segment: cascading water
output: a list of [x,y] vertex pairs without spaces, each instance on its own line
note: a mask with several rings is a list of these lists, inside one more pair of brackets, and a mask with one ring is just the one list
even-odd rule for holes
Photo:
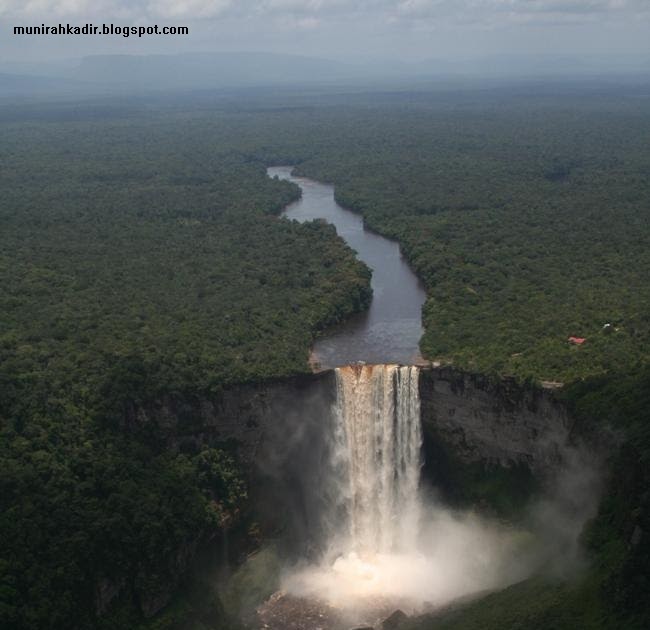
[[421,462],[421,435],[418,381],[419,369],[411,366],[381,365],[373,366],[359,365],[336,369],[337,398],[334,413],[334,454],[338,469],[335,477],[347,530],[349,550],[361,555],[406,551],[412,548],[417,538],[420,509],[418,490]]

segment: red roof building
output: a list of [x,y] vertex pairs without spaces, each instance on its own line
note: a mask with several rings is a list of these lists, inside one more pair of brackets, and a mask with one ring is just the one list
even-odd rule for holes
[[575,345],[581,345],[585,343],[586,339],[587,338],[583,338],[571,336],[568,339],[569,342]]

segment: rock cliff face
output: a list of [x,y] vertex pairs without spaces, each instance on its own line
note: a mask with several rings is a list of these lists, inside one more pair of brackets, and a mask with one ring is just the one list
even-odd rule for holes
[[572,423],[565,408],[549,390],[530,385],[521,385],[509,379],[493,381],[484,376],[466,373],[450,368],[422,369],[420,383],[421,410],[425,441],[437,441],[458,460],[465,464],[479,463],[507,468],[525,466],[536,476],[546,476],[560,465],[569,440]]
[[321,491],[328,445],[325,438],[336,393],[335,375],[332,370],[319,373],[260,383],[233,386],[212,397],[185,398],[168,396],[146,405],[130,406],[124,414],[124,430],[142,433],[149,439],[161,441],[165,448],[189,451],[207,446],[224,448],[235,455],[250,478],[249,489],[250,502],[263,529],[262,534],[273,536],[277,531],[290,532],[295,542],[295,552],[303,551],[299,545],[311,538],[318,525],[314,515],[320,512]]
[[[298,551],[305,552],[299,545],[318,538],[317,530],[327,471],[329,423],[336,393],[335,374],[332,370],[270,382],[234,386],[213,397],[188,399],[169,396],[147,406],[131,407],[124,415],[127,430],[143,432],[172,449],[189,449],[204,446],[221,446],[235,453],[250,476],[251,501],[266,536],[279,531],[290,532]],[[476,487],[496,472],[499,479],[497,487],[491,482],[496,495],[513,492],[513,503],[520,503],[538,482],[548,478],[564,464],[572,423],[565,408],[549,390],[504,379],[499,381],[449,368],[421,367],[420,374],[421,415],[424,435],[425,477],[451,501],[493,500]]]
[[[250,499],[263,537],[274,537],[279,533],[292,544],[283,552],[303,555],[310,552],[311,543],[322,538],[318,533],[327,469],[331,414],[336,392],[334,371],[324,372],[265,383],[234,386],[215,396],[191,399],[169,396],[147,405],[131,406],[124,412],[124,430],[139,432],[173,450],[218,446],[234,452],[250,475]],[[509,380],[493,382],[484,377],[446,368],[421,368],[419,383],[426,463],[425,474],[444,493],[445,480],[450,487],[458,483],[457,470],[465,465],[511,470],[518,479],[522,467],[535,478],[542,478],[560,466],[571,428],[571,421],[565,409],[548,390],[530,386],[521,386]],[[98,611],[104,610],[121,589],[108,583],[98,585]],[[144,615],[153,615],[168,602],[170,594],[165,592],[140,603]],[[177,572],[180,576],[191,566],[192,553],[178,560]]]
[[[275,531],[307,532],[313,525],[309,519],[317,511],[319,474],[318,462],[325,447],[322,427],[335,396],[335,380],[333,371],[320,374],[301,376],[263,383],[235,385],[211,397],[185,397],[169,395],[145,404],[128,404],[122,415],[122,429],[159,445],[161,449],[190,452],[209,446],[223,448],[234,454],[250,477],[249,494],[256,518],[262,525],[262,536],[273,535]],[[196,538],[167,559],[172,574],[177,575],[180,583],[206,549],[206,545],[220,545],[219,540],[196,531]],[[135,595],[142,613],[146,617],[154,615],[168,603],[176,584],[161,584],[158,589],[150,584],[146,589],[135,588]],[[101,616],[124,591],[126,580],[115,582],[102,578],[96,583],[96,610]],[[224,531],[224,548],[213,551],[222,559],[238,545],[234,543],[243,533],[230,531],[229,535]]]
[[[267,493],[271,485],[301,495],[295,508],[306,517],[311,499],[309,494],[321,473],[319,465],[325,458],[328,446],[325,438],[335,396],[335,375],[329,371],[265,383],[234,386],[211,398],[182,399],[169,396],[149,405],[129,408],[125,415],[125,429],[135,431],[146,431],[173,449],[205,445],[221,445],[235,452],[244,466],[250,470],[256,482],[265,479],[270,481],[259,501],[282,500],[275,492]],[[552,391],[531,385],[521,385],[509,379],[495,381],[481,375],[467,373],[451,368],[423,367],[420,372],[421,415],[424,431],[425,455],[435,458],[442,450],[461,464],[479,464],[507,469],[525,466],[535,477],[543,477],[560,466],[569,439],[572,423],[563,404],[559,402]]]
[[[226,445],[233,449],[244,464],[265,468],[281,466],[308,450],[310,454],[305,461],[318,461],[324,430],[335,395],[334,371],[329,371],[265,383],[234,386],[211,398],[184,399],[170,396],[145,406],[131,406],[125,413],[125,429],[150,432],[173,450],[188,444]],[[572,423],[565,408],[549,390],[530,385],[521,385],[509,379],[494,381],[482,375],[471,374],[450,368],[421,368],[420,377],[421,414],[426,439],[442,440],[461,462],[468,463],[481,462],[507,467],[524,464],[536,473],[543,473],[557,466],[569,438]]]
[[[258,462],[261,454],[277,459],[287,453],[291,446],[302,438],[309,440],[316,437],[310,433],[319,425],[318,416],[326,414],[335,394],[335,383],[333,371],[312,375],[305,375],[264,383],[235,385],[212,397],[188,398],[168,396],[143,406],[131,406],[125,410],[124,423],[126,431],[147,432],[173,450],[190,445],[223,445],[233,450],[245,466]],[[269,453],[269,444],[279,447],[279,453]]]

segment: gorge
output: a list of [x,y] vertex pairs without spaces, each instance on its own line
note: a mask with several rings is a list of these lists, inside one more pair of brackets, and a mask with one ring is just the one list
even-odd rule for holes
[[[282,566],[280,572],[263,578],[273,605],[261,608],[268,627],[287,627],[287,616],[304,622],[305,608],[297,602],[313,602],[315,592],[327,605],[318,609],[321,615],[372,599],[379,608],[361,607],[359,621],[372,622],[398,608],[413,613],[459,596],[516,581],[566,550],[566,565],[575,561],[576,541],[584,519],[593,514],[598,496],[598,478],[591,463],[575,459],[581,451],[572,445],[573,422],[552,391],[505,381],[500,382],[448,368],[380,366],[355,366],[272,382],[234,386],[210,399],[190,400],[169,396],[152,405],[133,408],[126,419],[128,431],[153,431],[179,452],[210,445],[230,444],[249,473],[250,499],[263,547],[276,543]],[[251,599],[238,596],[230,611],[251,621]],[[497,511],[502,496],[511,497],[525,518]],[[551,505],[553,520],[563,524],[558,532],[547,527],[549,519],[537,508]],[[332,618],[345,629],[354,627],[351,619]],[[495,485],[494,497],[484,490]],[[541,500],[532,499],[541,486]],[[521,478],[532,483],[522,489]]]

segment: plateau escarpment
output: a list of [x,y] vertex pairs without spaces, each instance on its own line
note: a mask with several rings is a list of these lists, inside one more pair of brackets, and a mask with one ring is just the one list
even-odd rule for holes
[[[561,463],[564,450],[570,439],[573,422],[566,407],[553,391],[531,384],[521,384],[512,379],[496,379],[451,368],[428,367],[420,370],[420,391],[426,452],[444,450],[462,465],[478,464],[508,468],[526,466],[534,476],[541,478],[553,471]],[[210,397],[167,396],[145,405],[127,405],[124,421],[126,431],[151,432],[173,449],[211,445],[228,446],[245,466],[264,467],[295,456],[294,447],[310,450],[312,461],[323,438],[322,425],[335,396],[334,371],[327,370],[320,373],[261,383],[236,385]]]
[[[188,397],[168,396],[144,405],[128,405],[123,422],[127,431],[154,436],[172,450],[186,453],[208,447],[224,448],[234,455],[249,476],[250,502],[266,534],[282,531],[304,546],[317,538],[317,519],[326,472],[322,465],[328,457],[327,428],[336,394],[335,375],[332,369],[320,373],[267,382],[232,386],[215,395]],[[514,499],[524,499],[562,466],[571,435],[572,421],[564,405],[553,392],[531,384],[520,384],[510,379],[495,380],[449,368],[421,368],[419,382],[424,443],[425,477],[448,501],[498,503],[500,494],[515,493]],[[491,488],[475,486],[491,479]]]
[[[447,367],[441,368],[431,367],[420,370],[420,392],[422,403],[422,422],[428,439],[444,442],[461,462],[468,464],[480,462],[503,467],[526,465],[536,474],[543,475],[556,467],[561,460],[562,449],[567,445],[573,424],[566,407],[553,391],[531,384],[521,384],[512,379],[496,379]],[[259,383],[235,385],[216,395],[187,397],[170,395],[143,405],[129,404],[124,410],[124,428],[130,432],[152,432],[171,448],[182,449],[190,445],[230,445],[244,464],[259,464],[259,454],[268,452],[267,441],[285,440],[284,455],[289,453],[286,447],[303,439],[316,439],[321,420],[334,400],[334,370],[327,370],[315,374]]]
[[[162,447],[176,453],[193,453],[209,447],[226,450],[235,457],[248,479],[249,496],[247,509],[223,525],[233,541],[227,554],[221,549],[222,561],[239,563],[243,552],[270,539],[278,540],[285,560],[319,554],[318,541],[322,541],[322,515],[327,509],[328,463],[331,459],[331,419],[337,393],[335,371],[329,370],[279,380],[236,385],[210,396],[167,396],[145,404],[128,404],[123,417],[124,431],[160,441]],[[446,367],[421,367],[419,377],[424,463],[423,483],[452,505],[472,505],[511,517],[521,511],[533,492],[551,481],[566,463],[573,423],[566,408],[553,391],[507,379],[496,380]],[[165,607],[171,595],[170,591],[142,604],[147,616]],[[191,572],[194,562],[185,551],[178,572]],[[188,545],[189,555],[197,554],[202,543]],[[254,523],[254,540],[240,541],[248,537]]]
[[[529,519],[539,500],[550,500],[568,519],[580,514],[570,536],[572,546],[584,520],[595,511],[600,489],[600,463],[606,458],[602,450],[603,435],[586,435],[585,427],[578,427],[565,402],[557,390],[545,388],[532,383],[521,383],[512,378],[499,378],[468,372],[449,367],[422,370],[420,385],[424,442],[424,475],[432,483],[436,493],[446,504],[457,507],[472,506],[509,520]],[[584,493],[584,505],[576,505],[573,492]]]
[[[299,430],[302,436],[311,424],[311,419],[324,412],[333,401],[334,391],[334,375],[331,370],[315,374],[299,375],[283,379],[235,385],[225,388],[219,394],[190,396],[168,395],[144,404],[127,404],[123,417],[124,429],[129,432],[149,432],[164,442],[168,448],[181,450],[186,448],[217,444],[229,447],[243,465],[249,465],[258,460],[259,451],[265,447],[265,438],[281,439],[282,430]],[[285,434],[286,443],[296,440],[295,434]]]
[[476,502],[507,512],[517,511],[535,488],[550,482],[572,451],[569,447],[573,422],[566,408],[553,391],[531,384],[521,384],[510,378],[498,379],[446,367],[422,370],[420,383],[426,471],[428,476],[448,501],[461,503]]
[[[212,452],[226,453],[247,480],[248,501],[238,498],[225,506],[220,506],[232,493],[232,480],[219,483],[214,497],[218,518],[206,527],[192,530],[181,545],[156,551],[163,568],[157,580],[144,567],[135,580],[129,571],[121,575],[95,576],[95,611],[98,616],[110,615],[122,600],[132,598],[143,616],[150,617],[163,610],[191,576],[198,576],[198,581],[213,584],[217,572],[231,564],[238,564],[248,551],[263,539],[277,536],[279,531],[289,531],[295,536],[313,527],[308,515],[318,512],[317,493],[311,491],[318,485],[318,468],[313,464],[324,447],[320,425],[333,401],[335,390],[333,373],[301,375],[281,380],[234,385],[214,395],[165,395],[147,402],[126,402],[122,411],[120,431],[135,443],[144,443],[180,462]],[[213,469],[201,469],[204,476],[224,469],[224,463],[217,460]],[[255,523],[261,523],[261,531],[253,534],[249,531]],[[296,552],[301,552],[300,541],[306,539],[306,533],[297,538]]]
[[327,447],[324,427],[335,399],[336,391],[334,370],[270,381],[234,385],[213,396],[167,396],[143,405],[127,405],[123,421],[125,431],[152,436],[163,441],[166,448],[180,452],[193,452],[208,447],[218,447],[232,454],[249,479],[249,503],[262,529],[262,536],[275,536],[280,531],[292,534],[291,552],[300,553],[302,544],[317,533],[313,515],[319,512],[319,492],[324,472],[318,464],[325,460]]

